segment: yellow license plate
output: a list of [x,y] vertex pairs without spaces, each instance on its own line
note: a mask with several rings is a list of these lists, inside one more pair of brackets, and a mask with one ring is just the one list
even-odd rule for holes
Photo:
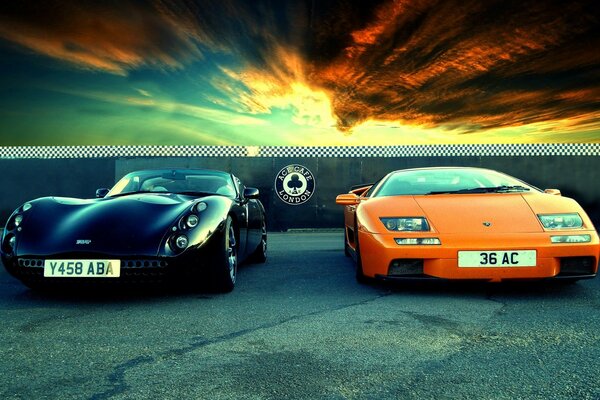
[[44,265],[44,277],[69,277],[116,278],[120,276],[120,260],[45,260]]

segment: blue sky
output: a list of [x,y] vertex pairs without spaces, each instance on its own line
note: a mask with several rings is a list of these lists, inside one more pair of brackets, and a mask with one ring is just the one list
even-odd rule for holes
[[7,2],[0,7],[0,145],[112,145],[145,144],[180,145],[369,145],[486,143],[600,142],[600,41],[597,5],[591,1],[560,2],[452,1],[231,1],[150,1]]

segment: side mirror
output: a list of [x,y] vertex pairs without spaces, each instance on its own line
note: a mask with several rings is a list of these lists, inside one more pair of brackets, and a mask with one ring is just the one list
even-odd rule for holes
[[369,185],[365,186],[359,185],[359,187],[353,187],[350,192],[355,194],[358,196],[360,196],[369,190],[372,186],[373,185]]
[[107,195],[110,190],[111,189],[105,188],[101,188],[96,190],[96,198],[103,198]]
[[346,194],[342,194],[337,196],[336,199],[336,204],[343,205],[355,205],[359,203],[360,202],[359,198],[356,194],[352,193],[348,193]]
[[561,196],[561,193],[559,189],[546,189],[545,188],[544,193],[552,195]]
[[243,194],[244,198],[249,199],[258,199],[259,197],[259,189],[251,187],[247,187],[246,189],[245,187]]

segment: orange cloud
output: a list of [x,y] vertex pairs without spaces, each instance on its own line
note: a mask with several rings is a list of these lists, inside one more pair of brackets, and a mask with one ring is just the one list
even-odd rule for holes
[[339,128],[346,131],[367,120],[397,121],[414,125],[457,127],[462,125],[466,130],[518,125],[549,120],[575,117],[600,100],[598,78],[592,71],[600,65],[600,42],[595,32],[595,20],[590,14],[591,2],[578,2],[561,5],[537,2],[514,6],[503,2],[455,1],[432,1],[387,1],[381,4],[365,27],[349,32],[344,50],[328,63],[321,63],[312,71],[313,82],[328,89],[331,94]]
[[0,37],[41,54],[76,65],[81,68],[104,71],[117,74],[125,74],[127,70],[147,65],[163,68],[182,68],[186,60],[199,57],[200,53],[189,32],[182,28],[172,16],[140,3],[124,1],[119,3],[119,7],[110,8],[100,3],[51,2],[16,3],[0,14]]

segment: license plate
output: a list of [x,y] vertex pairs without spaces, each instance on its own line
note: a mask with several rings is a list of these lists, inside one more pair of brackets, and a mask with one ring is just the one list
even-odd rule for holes
[[76,277],[109,278],[116,278],[120,276],[120,260],[45,260],[44,265],[44,277]]
[[521,250],[517,251],[458,251],[458,267],[532,267],[536,266],[536,262],[537,254],[536,250]]

